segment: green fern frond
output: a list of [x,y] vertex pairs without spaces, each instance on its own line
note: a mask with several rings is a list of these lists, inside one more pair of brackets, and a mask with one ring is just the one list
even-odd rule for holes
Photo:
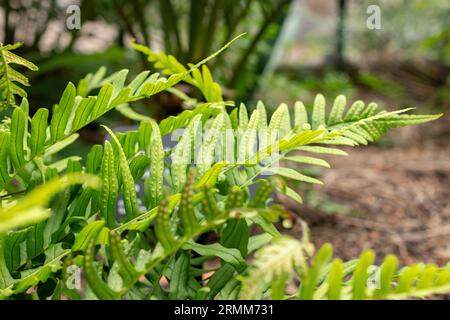
[[1,94],[0,111],[8,107],[16,104],[15,95],[23,98],[27,97],[27,92],[19,86],[30,86],[28,78],[21,73],[12,68],[12,64],[20,65],[33,71],[37,71],[38,67],[29,61],[11,52],[12,51],[18,48],[23,44],[17,43],[13,45],[4,45],[0,43],[0,90]]
[[[194,251],[201,256],[219,256],[225,264],[231,265],[236,272],[244,272],[246,265],[241,252],[247,252],[247,248],[249,237],[245,219],[236,217],[235,206],[242,204],[242,194],[233,192],[233,204],[226,211],[218,209],[217,199],[212,196],[212,192],[206,184],[195,183],[194,171],[190,169],[190,174],[182,193],[176,200],[168,199],[162,199],[155,215],[156,219],[155,232],[161,251],[157,250],[142,263],[140,268],[136,267],[130,263],[130,257],[122,252],[121,247],[113,248],[118,246],[120,241],[116,233],[121,232],[121,226],[117,227],[111,231],[106,227],[102,221],[94,221],[82,230],[77,238],[72,250],[81,250],[88,248],[87,254],[92,254],[90,250],[97,244],[108,244],[103,234],[110,232],[109,241],[109,247],[119,252],[113,254],[116,270],[123,280],[123,285],[119,291],[114,291],[110,288],[106,290],[106,281],[98,275],[91,275],[87,277],[90,286],[98,297],[110,299],[127,294],[140,277],[152,271],[163,262],[176,255],[179,250]],[[217,243],[205,245],[194,242],[195,236],[225,225],[222,244]],[[182,281],[183,287],[178,281],[182,273],[187,272],[185,264],[177,264],[180,260],[175,260],[173,267],[180,270],[176,273],[168,274],[170,284],[187,291],[186,297],[193,298],[193,291],[186,287],[186,279]],[[212,211],[207,214],[208,220],[200,220],[195,212],[197,206],[201,204]],[[258,210],[264,211],[268,209],[251,208],[249,212],[242,211],[243,217],[250,217],[259,215]],[[240,239],[245,241],[235,241],[229,235],[234,232],[247,232],[247,239],[240,234]],[[179,218],[182,223],[183,227],[180,231],[174,224]],[[92,268],[93,263],[92,258],[89,258],[90,263],[86,272],[95,272]],[[197,187],[203,189],[201,193],[195,194],[194,191]],[[193,285],[193,278],[188,281],[189,286]],[[217,287],[216,292],[222,289]],[[189,277],[194,277],[188,272]],[[263,192],[267,197],[267,192]],[[233,221],[237,221],[236,226]]]
[[[436,294],[441,294],[450,291],[450,269],[446,267],[438,267],[434,265],[415,264],[398,269],[398,262],[396,257],[389,254],[379,266],[373,264],[375,255],[371,250],[364,251],[358,259],[344,263],[339,258],[331,261],[332,253],[332,246],[328,244],[323,245],[314,256],[306,256],[300,241],[285,237],[278,239],[274,239],[271,244],[257,251],[255,260],[242,282],[241,291],[241,298],[260,298],[269,293],[283,299],[321,300],[326,299],[337,300],[360,299],[401,299],[413,297],[423,298]],[[296,295],[289,296],[285,294],[285,289],[289,281],[296,275],[301,281]],[[297,267],[293,262],[295,258],[302,259],[303,267]],[[290,252],[286,249],[288,245],[294,252]],[[257,282],[264,276],[265,281]],[[278,292],[273,292],[275,287]]]
[[373,265],[374,254],[369,250],[362,253],[357,260],[355,271],[345,274],[342,270],[342,263],[338,260],[333,261],[325,279],[321,283],[317,282],[317,288],[314,294],[315,299],[331,298],[332,299],[402,299],[412,297],[425,297],[446,292],[450,289],[450,271],[447,267],[439,268],[433,265],[415,264],[397,270],[398,264],[396,257],[392,255],[387,256],[380,266]]
[[[297,151],[318,154],[340,154],[345,155],[346,153],[338,149],[329,147],[329,145],[347,145],[354,146],[378,140],[389,128],[424,123],[438,118],[442,115],[404,115],[409,109],[389,112],[378,110],[376,104],[371,103],[366,106],[362,101],[355,102],[346,113],[345,108],[346,100],[344,96],[337,96],[331,111],[327,114],[325,98],[321,95],[317,95],[311,112],[309,115],[302,102],[296,102],[294,110],[294,124],[285,103],[276,109],[268,124],[265,116],[266,112],[263,103],[258,103],[249,120],[245,105],[240,105],[238,119],[239,125],[242,131],[239,135],[243,137],[238,141],[237,163],[234,168],[245,165],[244,177],[238,184],[242,187],[248,187],[260,174],[277,174],[283,177],[309,183],[322,183],[316,179],[306,176],[291,168],[284,167],[284,160],[321,166],[329,167],[328,163],[319,158],[301,154],[292,156],[290,152]],[[283,188],[287,195],[297,201],[301,200],[291,189]],[[279,163],[278,167],[273,168],[273,165]]]
[[103,156],[101,168],[102,186],[100,198],[101,198],[100,210],[100,214],[105,221],[109,227],[114,227],[116,224],[115,218],[116,204],[119,191],[119,186],[118,177],[115,164],[113,150],[111,145],[107,140],[105,143],[104,155]]
[[93,238],[89,243],[85,253],[84,262],[84,271],[87,283],[88,283],[90,288],[95,294],[99,299],[110,300],[114,300],[120,298],[120,293],[115,291],[106,284],[98,273],[95,263],[94,254],[95,242]]
[[[29,170],[24,169],[27,165],[33,163],[36,158],[53,153],[73,142],[77,137],[76,131],[97,119],[104,114],[115,108],[123,108],[127,103],[149,97],[173,86],[214,57],[229,45],[229,43],[209,57],[199,62],[191,68],[180,73],[172,73],[169,78],[159,77],[158,73],[152,74],[145,72],[140,74],[127,85],[126,81],[128,70],[121,70],[106,78],[104,69],[100,69],[97,73],[89,75],[82,79],[76,88],[72,83],[68,84],[59,102],[54,108],[52,117],[47,120],[48,114],[44,109],[38,110],[29,124],[27,119],[28,111],[26,103],[14,111],[10,126],[10,133],[2,131],[2,141],[0,153],[1,169],[0,190],[7,188],[9,183],[18,176],[24,177],[24,183],[28,180]],[[172,121],[168,130],[162,130],[162,136],[174,129],[174,122],[186,122],[180,117]],[[86,96],[94,88],[99,88],[98,96]],[[44,130],[48,120],[50,121],[50,131]],[[31,124],[31,133],[28,131]],[[12,170],[7,169],[12,166]]]
[[150,121],[151,133],[151,137],[149,143],[145,147],[146,152],[150,159],[150,174],[148,178],[144,182],[146,187],[148,200],[147,203],[147,207],[150,208],[156,207],[159,203],[163,196],[163,189],[162,191],[163,183],[164,161],[164,152],[162,140],[160,130],[158,126],[154,121]]
[[[51,211],[47,207],[49,200],[59,191],[75,184],[84,184],[89,187],[96,188],[100,187],[100,182],[97,177],[90,175],[73,173],[64,177],[54,179],[36,188],[25,197],[18,202],[13,202],[4,206],[0,210],[0,297],[18,294],[41,282],[45,282],[50,275],[61,268],[60,260],[70,252],[70,250],[62,249],[62,244],[51,244],[44,248],[44,253],[46,258],[43,265],[35,268],[24,271],[19,279],[13,279],[10,275],[10,269],[13,270],[22,264],[23,258],[30,259],[37,254],[33,254],[31,244],[35,247],[39,246],[37,243],[41,237],[45,239],[44,235],[45,229],[37,230],[38,226],[33,226],[27,229],[16,231],[13,230],[27,225],[34,224],[49,217]],[[24,240],[27,247],[26,252],[21,251],[20,245]]]
[[192,163],[192,150],[195,142],[198,141],[197,137],[199,132],[199,128],[201,124],[202,115],[198,114],[191,120],[189,124],[186,128],[180,140],[177,145],[173,148],[172,155],[172,163],[171,172],[172,184],[175,190],[179,192],[186,182],[186,177],[188,165]]
[[[30,169],[26,169],[27,165],[33,163],[35,159],[55,153],[74,141],[77,137],[76,131],[97,119],[105,113],[124,103],[147,97],[161,91],[179,81],[183,76],[175,75],[168,80],[150,76],[138,86],[137,90],[133,92],[131,84],[126,87],[123,83],[127,71],[119,73],[110,78],[108,82],[102,85],[98,95],[84,98],[76,95],[76,87],[70,83],[66,88],[58,105],[55,106],[50,122],[50,130],[46,131],[48,124],[48,111],[44,109],[39,109],[29,123],[27,119],[27,115],[23,108],[16,108],[13,113],[10,125],[10,132],[2,132],[2,142],[0,152],[1,169],[0,190],[7,188],[9,183],[18,176],[26,176]],[[29,179],[23,179],[25,183]]]
[[[122,70],[106,77],[106,70],[102,68],[82,79],[77,86],[69,83],[52,113],[40,108],[30,120],[28,101],[24,98],[0,128],[0,298],[17,295],[53,276],[57,279],[58,295],[77,291],[66,288],[67,267],[82,267],[86,283],[85,298],[114,299],[212,299],[216,298],[341,299],[398,298],[448,292],[450,279],[447,268],[418,264],[398,270],[396,257],[388,256],[380,266],[374,265],[374,253],[366,251],[358,259],[344,263],[339,260],[331,261],[332,247],[326,244],[315,254],[305,225],[302,242],[281,236],[274,223],[289,216],[286,210],[272,201],[273,191],[281,192],[301,203],[302,199],[284,180],[295,180],[308,183],[321,182],[291,167],[293,163],[329,167],[328,163],[320,158],[321,154],[346,154],[334,146],[355,146],[378,140],[389,128],[426,122],[440,116],[405,115],[407,109],[389,112],[378,110],[376,105],[357,101],[347,109],[345,96],[337,97],[329,113],[324,96],[318,95],[311,107],[297,101],[291,113],[287,104],[281,104],[270,117],[263,102],[258,102],[251,115],[243,104],[228,113],[227,107],[235,104],[223,101],[221,90],[204,64],[227,46],[195,65],[183,66],[173,57],[138,46],[168,78],[145,71],[127,82],[128,70]],[[113,132],[105,126],[110,138],[102,145],[94,145],[85,160],[78,156],[52,161],[53,156],[76,140],[76,131],[113,109],[140,123],[139,128],[125,132]],[[185,81],[199,88],[207,102],[198,104],[190,99],[191,109],[157,123],[152,119],[133,110],[130,103],[171,88],[180,81]],[[167,147],[162,141],[178,129],[185,129],[173,146]],[[301,281],[297,293],[289,296],[285,294],[286,285],[294,278]],[[219,237],[215,242],[205,244],[197,239],[212,231]],[[210,271],[203,266],[213,258],[220,264]],[[255,250],[255,261],[249,267],[246,257]],[[121,219],[119,198],[123,201],[126,219]],[[263,230],[262,234],[251,236],[253,226]],[[374,286],[370,282],[378,273],[380,281]],[[168,288],[161,288],[162,276],[168,281]]]
[[187,179],[182,193],[178,212],[184,229],[184,235],[189,238],[194,232],[199,223],[197,218],[195,214],[194,206],[192,200],[194,193],[194,189],[195,177],[197,173],[195,169],[192,167],[189,171]]
[[105,125],[104,127],[110,135],[114,144],[118,151],[120,172],[122,178],[123,188],[123,195],[126,214],[128,220],[140,215],[140,210],[138,205],[134,179],[133,179],[127,159],[121,144],[115,134],[108,128]]
[[291,274],[293,269],[303,272],[307,271],[307,260],[312,253],[313,247],[307,243],[303,243],[288,237],[281,237],[273,240],[271,244],[257,251],[255,255],[255,259],[247,276],[243,279],[240,294],[240,299],[258,299],[263,290],[276,278],[284,276],[284,274]]
[[353,103],[350,108],[346,111],[346,100],[344,96],[337,96],[328,116],[325,111],[325,100],[322,95],[318,95],[314,104],[312,113],[321,113],[322,118],[320,122],[327,130],[332,132],[340,129],[344,130],[343,136],[353,140],[356,144],[371,142],[379,140],[388,128],[419,124],[434,120],[442,116],[442,114],[436,115],[408,115],[402,114],[412,109],[407,109],[391,112],[387,112],[379,109],[376,103],[370,103],[366,105],[360,100]]
[[[156,52],[145,46],[134,43],[132,45],[134,49],[146,55],[147,55],[148,61],[154,64],[155,68],[159,69],[166,75],[171,75],[181,73],[185,73],[186,75],[183,80],[199,89],[207,102],[219,102],[223,101],[221,86],[215,82],[213,80],[210,70],[204,63],[206,59],[203,60],[199,63],[203,64],[201,72],[196,66],[200,64],[190,64],[189,67],[192,71],[192,75],[187,73],[188,69],[184,66],[172,55],[168,55],[162,51]],[[211,59],[219,54],[244,34],[240,34],[207,59]]]
[[[222,90],[220,86],[212,80],[212,77],[208,67],[203,64],[202,70],[194,69],[191,75],[187,75],[183,80],[195,87],[197,87],[203,95],[207,102],[219,102],[223,101],[222,94]],[[177,73],[185,73],[189,70],[179,62],[178,62],[174,56],[168,55],[161,51],[156,53],[149,48],[138,44],[133,44],[133,48],[138,51],[147,55],[148,61],[154,64],[155,68],[160,69],[164,75],[171,75]],[[192,68],[193,64],[188,66]]]
[[64,177],[55,179],[46,183],[36,188],[25,197],[18,202],[12,202],[9,204],[2,204],[0,211],[0,234],[4,233],[9,230],[25,225],[35,223],[48,217],[50,213],[46,206],[51,197],[57,192],[73,184],[84,184],[84,183],[93,188],[98,188],[100,183],[97,177],[83,174],[72,174]]
[[196,162],[196,166],[199,172],[200,177],[213,165],[214,161],[214,156],[216,153],[216,148],[226,128],[226,123],[228,119],[229,122],[228,113],[221,113],[212,121],[211,126],[206,132],[204,136],[199,152],[199,156]]

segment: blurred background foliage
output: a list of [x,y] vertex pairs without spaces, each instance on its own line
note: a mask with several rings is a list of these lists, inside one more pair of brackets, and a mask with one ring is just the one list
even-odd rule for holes
[[[24,72],[30,79],[29,95],[31,112],[40,107],[51,108],[57,101],[69,80],[75,83],[85,75],[105,65],[110,73],[127,67],[133,76],[145,69],[155,71],[143,56],[130,49],[131,39],[157,50],[163,50],[185,64],[198,62],[242,32],[248,33],[208,64],[216,80],[223,86],[225,98],[254,105],[257,100],[263,100],[269,110],[286,101],[291,107],[296,100],[303,100],[308,108],[317,92],[323,93],[329,103],[338,94],[346,94],[350,103],[358,99],[378,102],[383,108],[416,106],[419,112],[448,112],[450,93],[450,1],[437,0],[0,0],[0,43],[24,42],[18,53],[39,66],[39,72]],[[443,252],[433,252],[441,247],[429,241],[429,247],[399,243],[396,237],[391,246],[385,244],[387,238],[370,233],[362,241],[359,226],[371,230],[385,229],[384,221],[398,216],[400,233],[405,229],[405,221],[412,219],[407,231],[415,232],[414,225],[441,224],[450,219],[449,192],[450,168],[448,160],[450,127],[447,116],[430,126],[411,130],[409,139],[389,137],[377,146],[354,152],[350,167],[334,161],[336,169],[324,178],[331,189],[305,189],[307,206],[293,207],[292,211],[312,212],[314,229],[317,213],[357,215],[367,214],[376,225],[350,220],[321,224],[315,232],[318,239],[334,242],[340,257],[352,257],[353,240],[364,246],[377,247],[376,240],[383,239],[383,250],[398,252],[405,262],[415,249],[424,252],[413,256],[423,260],[450,259],[450,246]],[[135,110],[160,120],[183,109],[182,100],[166,91],[145,102],[133,105]],[[95,123],[80,131],[81,141],[65,152],[78,155],[92,144],[102,142],[102,132]],[[81,14],[81,30],[66,29],[67,7],[74,4],[79,5]],[[118,130],[134,124],[115,111],[98,121]],[[378,5],[381,11],[381,29],[372,30],[367,27],[368,5]],[[393,181],[380,179],[391,167],[385,165],[395,160],[411,164],[405,172],[390,172]],[[195,97],[196,92],[185,83],[177,87],[187,94]],[[421,215],[417,212],[428,212],[428,207],[439,213]],[[336,240],[337,229],[348,236]],[[400,194],[396,188],[398,184],[406,191]],[[383,200],[373,198],[373,194],[381,194]],[[351,181],[340,187],[340,180]],[[401,150],[402,141],[410,141]],[[428,200],[433,206],[422,207]],[[348,227],[352,223],[357,226],[355,230]],[[312,172],[318,177],[324,172]],[[395,221],[388,226],[396,228]]]
[[[173,55],[184,64],[197,62],[225,44],[239,33],[248,32],[248,36],[221,55],[211,65],[215,77],[229,90],[228,95],[242,99],[247,98],[247,90],[252,90],[264,65],[273,43],[279,32],[280,26],[288,11],[290,0],[144,0],[59,1],[55,0],[30,1],[18,0],[2,0],[3,22],[2,41],[6,43],[21,41],[26,45],[22,53],[40,66],[40,72],[31,75],[33,81],[32,96],[44,103],[55,100],[67,80],[79,79],[84,74],[104,64],[112,71],[125,67],[136,73],[144,69],[151,69],[144,57],[133,53],[129,48],[130,41],[134,38],[138,42],[157,50],[161,49]],[[80,6],[82,26],[80,30],[67,30],[65,26],[66,8],[73,3]],[[48,95],[48,87],[54,88]]]
[[[278,97],[278,92],[290,101],[302,98],[308,100],[318,91],[332,97],[339,93],[353,96],[362,88],[395,99],[409,99],[412,91],[417,99],[436,105],[446,104],[449,88],[450,6],[447,1],[431,0],[356,1],[351,0],[113,0],[1,0],[0,38],[3,43],[24,42],[21,53],[40,66],[40,72],[28,74],[33,84],[30,94],[36,106],[48,106],[55,102],[66,83],[80,78],[85,74],[103,65],[107,66],[110,72],[126,67],[134,73],[151,68],[144,57],[128,49],[131,39],[157,50],[161,49],[177,57],[182,63],[197,62],[241,32],[249,33],[210,64],[214,76],[226,89],[225,96],[242,102],[263,98],[275,103],[285,99]],[[159,119],[178,111],[180,102],[164,94],[147,106],[149,112]],[[79,5],[81,14],[81,30],[67,30],[65,23],[68,16],[67,7],[73,4]],[[367,7],[374,4],[382,9],[380,30],[371,30],[366,27]],[[405,90],[412,85],[417,87],[413,90]],[[169,111],[161,111],[161,106]]]

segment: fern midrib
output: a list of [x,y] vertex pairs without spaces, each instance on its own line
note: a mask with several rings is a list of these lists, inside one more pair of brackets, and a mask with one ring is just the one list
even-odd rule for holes
[[6,90],[8,98],[4,100],[8,101],[7,102],[7,103],[11,103],[11,84],[10,86],[11,81],[9,80],[8,71],[8,65],[5,58],[4,59],[4,54],[1,52],[4,50],[0,50],[0,54],[1,58],[4,68],[3,67],[4,71],[3,72],[5,76],[5,81],[7,88]]
[[342,121],[329,126],[327,124],[326,129],[330,131],[335,130],[337,131],[342,130],[347,130],[355,126],[364,124],[365,122],[376,121],[376,120],[402,113],[412,110],[416,109],[414,108],[404,108],[404,109],[392,111],[386,112],[388,111],[381,111],[374,115],[368,117],[352,120],[345,121],[345,120]]

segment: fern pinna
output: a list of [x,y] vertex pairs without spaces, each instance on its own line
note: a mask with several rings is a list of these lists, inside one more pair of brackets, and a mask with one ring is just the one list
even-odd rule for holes
[[[306,299],[353,299],[421,297],[450,291],[449,268],[419,264],[398,269],[396,257],[388,256],[380,266],[373,264],[373,253],[369,250],[353,261],[331,260],[331,246],[325,245],[316,252],[305,227],[302,241],[282,236],[274,224],[288,215],[285,209],[270,198],[275,192],[282,193],[301,203],[302,197],[288,186],[289,179],[311,184],[322,182],[291,167],[291,162],[330,167],[320,154],[346,155],[338,146],[355,146],[379,140],[389,128],[418,124],[436,119],[441,115],[409,115],[407,109],[396,111],[380,111],[376,104],[358,101],[347,107],[345,96],[338,96],[328,111],[324,97],[319,93],[309,111],[301,101],[292,106],[281,104],[270,116],[262,101],[252,108],[223,99],[221,90],[204,64],[207,60],[185,67],[172,57],[135,44],[136,49],[144,53],[168,78],[146,71],[127,82],[127,69],[107,77],[105,68],[86,76],[76,85],[69,83],[52,112],[42,107],[31,116],[25,94],[19,106],[11,96],[12,73],[3,71],[2,101],[8,104],[7,115],[0,128],[0,297],[23,298],[31,287],[40,288],[45,281],[50,291],[40,290],[41,298],[102,299],[233,299],[241,298]],[[76,156],[54,161],[55,155],[78,138],[77,130],[98,119],[113,108],[139,123],[136,129],[121,134],[103,126],[109,138],[101,145],[94,145],[85,158]],[[146,98],[166,89],[185,98],[186,111],[158,122],[133,110],[130,103]],[[182,80],[198,88],[205,102],[185,96],[173,87]],[[78,288],[72,281],[77,274],[82,274],[88,285]],[[217,240],[206,243],[200,237],[212,232]],[[286,293],[287,284],[295,280],[297,291]],[[168,147],[163,141],[165,137],[173,137],[173,146]],[[214,268],[205,268],[205,261],[217,260]],[[118,213],[118,201],[124,201],[124,214]],[[256,226],[260,233],[250,232],[250,226]],[[255,258],[250,264],[247,257],[254,254]]]
[[30,85],[27,77],[13,68],[12,64],[21,66],[33,71],[37,71],[38,67],[31,62],[11,52],[21,46],[21,43],[17,43],[13,45],[4,45],[0,42],[0,90],[1,94],[0,111],[12,106],[16,103],[16,96],[24,98],[27,96],[26,91],[19,85],[28,86]]

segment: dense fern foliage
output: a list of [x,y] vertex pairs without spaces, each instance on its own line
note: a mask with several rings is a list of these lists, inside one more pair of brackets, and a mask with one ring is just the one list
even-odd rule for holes
[[[330,167],[320,154],[346,155],[338,146],[355,146],[379,140],[389,128],[424,123],[440,116],[407,114],[408,109],[390,112],[379,109],[376,104],[359,101],[347,106],[345,96],[338,96],[329,107],[320,93],[308,109],[301,101],[290,107],[283,103],[270,115],[262,102],[251,108],[223,100],[220,88],[203,62],[185,67],[172,57],[135,44],[138,50],[146,54],[168,78],[146,71],[127,82],[127,69],[107,77],[103,68],[85,77],[76,85],[69,83],[51,113],[44,107],[31,116],[26,98],[17,106],[7,93],[4,98],[12,107],[0,130],[0,297],[5,298],[21,298],[33,292],[41,298],[100,299],[231,299],[239,298],[310,299],[335,299],[400,298],[450,292],[450,269],[419,264],[398,270],[396,257],[388,256],[380,266],[373,265],[373,253],[369,250],[352,262],[331,261],[331,247],[327,244],[315,252],[306,227],[301,241],[282,236],[274,224],[287,216],[286,210],[272,199],[274,192],[283,193],[301,203],[302,197],[287,185],[289,180],[311,183],[322,183],[290,166],[294,163]],[[55,161],[55,155],[78,138],[76,131],[114,109],[138,122],[137,129],[120,133],[103,126],[109,138],[101,145],[94,145],[86,157],[74,156]],[[181,81],[194,85],[203,96],[204,102],[186,97],[188,109],[159,123],[134,111],[130,103],[166,90],[179,94],[174,86]],[[286,292],[287,283],[298,283],[297,292]],[[216,240],[204,242],[201,235],[212,234]],[[3,72],[2,77],[12,84],[11,73]],[[86,281],[86,286],[80,286],[77,280],[81,275]],[[247,257],[254,254],[256,259],[249,265]],[[368,280],[379,274],[373,287]],[[253,224],[261,233],[249,232]]]

